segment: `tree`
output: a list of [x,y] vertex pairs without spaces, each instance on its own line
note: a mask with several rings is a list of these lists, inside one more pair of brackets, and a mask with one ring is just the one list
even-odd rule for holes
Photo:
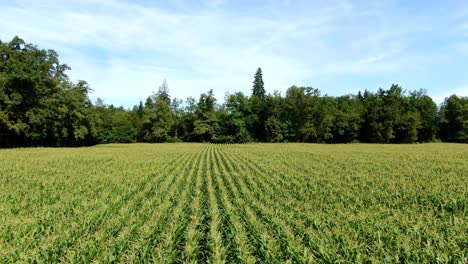
[[398,124],[396,130],[396,139],[395,143],[413,143],[418,141],[418,132],[421,127],[420,114],[416,111],[405,111],[401,116]]
[[436,118],[438,109],[436,103],[427,95],[425,90],[421,89],[420,90],[411,92],[410,95],[410,111],[418,112],[420,121],[420,123],[417,129],[418,141],[423,142],[429,142],[434,140],[436,136],[438,128],[437,127],[437,122]]
[[194,123],[197,118],[196,112],[197,106],[197,104],[196,99],[192,97],[188,97],[185,102],[185,108],[184,108],[180,118],[180,129],[179,134],[181,134],[181,140],[190,142],[197,141],[193,132],[194,128]]
[[99,97],[94,107],[97,118],[97,137],[99,143],[130,143],[138,141],[138,132],[140,128],[141,119],[142,112],[140,115],[138,111],[143,111],[143,105],[141,101],[140,104],[141,110],[136,105],[132,111],[128,111],[122,107],[115,107],[112,105],[105,105],[103,101]]
[[234,143],[232,142],[241,143],[248,142],[252,140],[251,136],[247,128],[246,119],[247,116],[250,115],[250,104],[248,99],[242,92],[238,92],[233,94],[226,94],[225,102],[223,110],[225,110],[225,116],[221,110],[220,117],[224,120],[222,128],[225,137],[223,141]]
[[256,72],[254,77],[252,93],[252,96],[256,96],[257,97],[261,100],[264,100],[265,98],[265,93],[263,77],[262,71],[260,67],[259,67]]
[[266,116],[268,117],[265,123],[266,141],[269,142],[282,142],[286,141],[289,136],[289,129],[291,125],[289,121],[286,116],[285,105],[285,100],[277,90],[272,95],[268,95],[266,99]]
[[265,110],[265,92],[262,72],[261,68],[258,68],[255,74],[253,83],[252,94],[250,98],[251,111],[251,115],[248,119],[248,127],[250,132],[257,141],[265,141],[265,123],[266,119]]
[[182,100],[175,98],[171,101],[171,110],[173,114],[173,121],[174,125],[173,126],[173,140],[178,141],[179,139],[179,131],[181,128],[181,118],[183,113],[182,104],[183,103]]
[[357,96],[348,95],[335,98],[336,108],[336,112],[333,127],[334,142],[339,143],[347,143],[355,141],[359,139],[359,132],[361,128],[363,122],[363,118],[362,118],[364,110]]
[[196,114],[196,118],[193,124],[194,127],[193,132],[194,137],[197,141],[206,142],[218,141],[218,136],[219,126],[218,119],[215,112],[215,108],[216,98],[214,97],[213,90],[211,90],[207,93],[204,93],[200,96],[195,113]]
[[363,94],[359,93],[358,97],[363,108],[363,116],[362,114],[363,122],[359,135],[359,141],[364,142],[374,143],[383,141],[381,136],[382,132],[381,118],[383,109],[383,103],[381,98],[377,96],[373,93],[369,91],[365,90]]
[[0,43],[0,146],[14,147],[19,146],[56,146],[93,144],[95,135],[94,122],[88,95],[91,90],[86,82],[82,81],[74,84],[69,80],[65,72],[70,68],[65,64],[60,64],[57,53],[52,50],[42,50],[31,44],[26,44],[21,38],[15,37],[8,43]]
[[63,145],[71,146],[90,145],[95,143],[96,134],[95,123],[96,118],[94,114],[92,105],[88,95],[91,89],[86,81],[78,81],[77,84],[71,86],[67,89],[62,90],[62,99],[63,101],[62,108],[67,110],[63,122],[62,127],[68,131],[68,137],[66,143]]
[[439,113],[439,135],[442,140],[453,142],[457,142],[468,143],[468,97],[460,97],[456,95],[453,95],[447,98],[446,98],[441,107]]
[[175,122],[174,120],[175,118],[171,108],[171,101],[169,93],[168,85],[165,79],[160,86],[157,92],[147,99],[147,107],[146,116],[144,119],[143,131],[145,141],[152,142],[168,142],[174,140],[172,133]]
[[411,106],[411,101],[399,85],[394,84],[387,90],[380,88],[376,94],[365,91],[364,96],[360,95],[359,98],[365,110],[363,116],[364,123],[361,128],[361,141],[375,143],[411,143],[418,140],[418,132],[421,126],[420,114],[416,108]]
[[311,87],[304,87],[292,86],[286,91],[285,102],[285,109],[287,118],[290,122],[291,126],[290,125],[289,141],[308,142],[318,142],[321,135],[319,135],[319,123],[321,122],[322,114],[320,112],[319,102],[320,91]]
[[85,81],[71,82],[65,72],[70,69],[66,64],[60,64],[57,53],[52,50],[43,50],[16,37],[7,43],[0,41],[0,147],[37,146],[79,146],[100,143],[125,142],[171,142],[176,141],[227,142],[231,143],[255,141],[282,142],[286,141],[335,143],[359,141],[377,143],[408,143],[433,141],[438,135],[443,141],[468,142],[468,97],[451,96],[446,99],[438,112],[436,103],[422,89],[406,93],[401,86],[394,84],[387,90],[381,88],[375,93],[366,91],[340,97],[322,96],[319,90],[311,87],[291,86],[283,97],[279,92],[266,95],[262,71],[259,67],[254,76],[251,97],[246,96],[240,92],[226,95],[224,104],[218,106],[212,90],[201,95],[198,101],[190,96],[184,103],[176,98],[171,99],[167,80],[163,81],[156,92],[130,109],[105,104],[99,98],[94,106],[89,100],[90,86]]
[[313,108],[314,118],[315,123],[316,137],[315,141],[317,142],[324,143],[333,142],[334,138],[333,129],[334,122],[337,112],[335,101],[333,97],[328,96],[324,96],[319,98],[318,103]]
[[377,93],[382,100],[383,106],[380,118],[380,120],[382,127],[380,135],[381,135],[381,143],[388,143],[397,142],[400,140],[396,136],[396,128],[401,119],[402,113],[402,104],[403,96],[402,94],[403,90],[399,85],[393,84],[389,90],[380,89]]

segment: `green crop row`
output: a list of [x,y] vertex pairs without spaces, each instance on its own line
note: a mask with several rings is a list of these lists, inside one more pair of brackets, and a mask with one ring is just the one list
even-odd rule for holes
[[66,149],[41,148],[0,150],[0,262],[146,263],[254,263],[415,262],[466,263],[468,259],[468,151],[467,145],[449,144],[396,145],[236,144],[181,144],[156,144],[102,145],[88,148]]

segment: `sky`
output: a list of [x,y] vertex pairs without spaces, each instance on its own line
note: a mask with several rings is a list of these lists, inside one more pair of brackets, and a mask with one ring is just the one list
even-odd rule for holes
[[0,41],[9,42],[15,35],[43,49],[55,49],[60,57],[60,62],[68,64],[72,68],[68,73],[72,81],[86,80],[94,91],[90,96],[94,100],[99,97],[106,103],[131,107],[155,92],[165,78],[172,96],[184,100],[190,96],[197,98],[202,93],[212,89],[221,103],[226,93],[242,92],[250,96],[254,73],[258,67],[262,67],[267,92],[280,91],[284,93],[292,85],[317,87],[323,94],[337,96],[381,88],[388,89],[394,82],[407,90],[425,89],[437,104],[452,94],[468,96],[468,1],[411,0],[356,0],[267,0],[263,1],[239,0],[174,0],[170,1],[90,0],[71,1],[55,0],[0,0]]

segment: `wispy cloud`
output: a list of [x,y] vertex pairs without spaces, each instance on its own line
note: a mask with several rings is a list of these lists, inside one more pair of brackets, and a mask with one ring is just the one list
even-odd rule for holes
[[[202,0],[200,5],[193,1],[180,0],[162,4],[109,0],[92,0],[66,2],[55,0],[22,0],[11,2],[0,1],[2,16],[0,23],[0,39],[5,40],[17,35],[44,48],[55,48],[62,57],[62,61],[72,65],[71,78],[87,80],[95,90],[94,97],[101,97],[110,102],[122,102],[129,107],[155,90],[164,78],[168,79],[172,94],[178,98],[197,95],[212,88],[220,99],[227,90],[250,93],[252,77],[257,67],[261,66],[265,74],[265,82],[268,90],[284,89],[293,84],[313,85],[320,78],[340,80],[342,88],[352,78],[361,80],[365,88],[377,89],[379,84],[368,81],[369,77],[395,75],[410,72],[421,63],[438,63],[425,59],[425,51],[418,48],[426,36],[432,34],[437,23],[429,20],[423,15],[408,17],[391,11],[394,5],[393,1],[381,1],[377,4],[336,0],[325,3],[311,3],[307,1],[270,1],[261,5],[248,2],[249,9],[243,9],[240,2],[221,0]],[[332,94],[343,90],[321,83],[324,92]]]
[[226,0],[205,0],[204,2],[210,7],[218,8],[219,7],[223,5],[224,4]]
[[468,98],[468,83],[467,85],[459,87],[453,88],[446,90],[435,91],[432,95],[433,100],[436,102],[441,103],[448,97],[454,94],[458,95],[459,96],[467,96]]

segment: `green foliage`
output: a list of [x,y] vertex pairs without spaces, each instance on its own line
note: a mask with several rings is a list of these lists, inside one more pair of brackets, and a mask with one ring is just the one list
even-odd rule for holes
[[164,142],[188,141],[193,142],[222,142],[226,143],[267,142],[347,143],[356,141],[374,143],[400,143],[431,142],[437,140],[456,142],[468,142],[467,98],[454,95],[446,99],[438,113],[437,106],[424,90],[405,92],[401,86],[394,84],[387,90],[381,88],[375,93],[367,91],[353,95],[334,97],[321,95],[319,90],[311,87],[291,86],[284,96],[279,93],[266,94],[261,67],[257,69],[254,78],[251,97],[239,92],[227,95],[223,104],[217,104],[212,90],[201,95],[198,101],[189,97],[185,102],[176,98],[172,99],[169,93],[168,83],[164,80],[157,92],[148,97],[145,103],[141,102],[130,109],[105,105],[101,100],[93,106],[87,97],[91,90],[86,81],[71,82],[65,74],[69,67],[59,62],[57,53],[52,50],[42,50],[16,37],[8,43],[0,42],[0,147],[39,146],[79,146],[99,143]]
[[348,143],[357,140],[359,137],[359,131],[363,122],[363,115],[364,109],[362,105],[358,99],[354,96],[344,96],[336,98],[336,113],[334,121],[333,130],[333,142],[344,142]]
[[250,98],[250,116],[247,117],[247,124],[249,131],[252,135],[257,141],[266,141],[266,136],[265,123],[267,118],[266,115],[266,107],[265,103],[266,93],[264,86],[263,76],[261,68],[258,68],[255,74],[253,83],[252,94]]
[[58,54],[52,50],[41,50],[31,44],[26,44],[22,39],[15,37],[8,43],[0,43],[0,146],[14,147],[19,146],[73,146],[94,144],[96,135],[91,104],[88,98],[88,94],[91,89],[86,82],[80,81],[75,84],[69,81],[65,71],[69,69],[67,65],[59,63]]
[[270,142],[281,142],[285,141],[287,130],[288,127],[286,123],[281,122],[278,118],[274,117],[269,117],[266,122],[265,124],[267,135],[267,141]]
[[193,135],[196,140],[202,142],[210,142],[218,140],[219,122],[218,118],[216,114],[215,109],[216,98],[214,97],[213,90],[211,90],[207,93],[203,93],[200,97],[195,111],[196,119],[193,124],[194,128],[193,131]]
[[419,113],[420,120],[420,124],[417,133],[418,137],[418,141],[425,142],[429,142],[434,141],[438,129],[437,126],[437,119],[436,121],[438,111],[436,103],[432,99],[432,98],[426,95],[426,91],[422,89],[418,91],[414,91],[410,93],[410,97],[409,110],[415,112]]
[[284,111],[285,107],[285,101],[279,92],[275,91],[272,95],[268,95],[266,99],[266,113],[267,119],[265,123],[265,140],[268,142],[283,142],[287,140],[290,123],[285,115],[287,113]]
[[249,99],[242,92],[239,92],[226,96],[225,101],[225,109],[224,121],[222,122],[224,130],[223,135],[225,135],[225,142],[232,142],[243,143],[252,141],[251,135],[248,130],[248,126],[246,121],[248,116],[251,114],[251,111]]
[[[311,87],[302,87],[292,86],[286,91],[285,101],[286,119],[290,121],[291,124],[289,137],[289,141],[310,142],[320,142],[323,137],[328,137],[328,124],[330,121],[328,109],[319,109],[322,107],[329,107],[325,104],[321,104],[326,100],[321,101],[319,91]],[[321,134],[322,129],[327,135]]]
[[98,142],[103,143],[130,143],[135,142],[138,134],[138,127],[137,125],[142,117],[138,111],[143,111],[141,110],[127,111],[121,107],[116,108],[112,105],[108,106],[104,104],[99,98],[95,105],[95,111],[97,118],[97,123],[96,125]]
[[364,122],[361,129],[360,141],[378,143],[408,143],[433,141],[437,130],[435,120],[436,111],[437,111],[435,103],[422,90],[411,92],[409,96],[405,96],[405,93],[399,85],[392,85],[389,90],[380,89],[376,94],[371,93],[367,91],[363,95],[359,94],[358,97],[364,108]]
[[440,136],[442,140],[453,142],[459,142],[468,143],[468,97],[461,97],[453,95],[447,98],[446,98],[440,110],[439,114],[439,118]]
[[264,86],[263,76],[261,68],[258,68],[255,74],[253,84],[252,92],[252,96],[258,97],[260,100],[264,100],[266,93]]
[[175,118],[173,110],[166,80],[164,80],[158,90],[158,92],[149,98],[146,103],[146,108],[143,112],[143,121],[142,128],[143,140],[147,142],[169,142],[173,140],[175,135],[172,133],[176,128]]

